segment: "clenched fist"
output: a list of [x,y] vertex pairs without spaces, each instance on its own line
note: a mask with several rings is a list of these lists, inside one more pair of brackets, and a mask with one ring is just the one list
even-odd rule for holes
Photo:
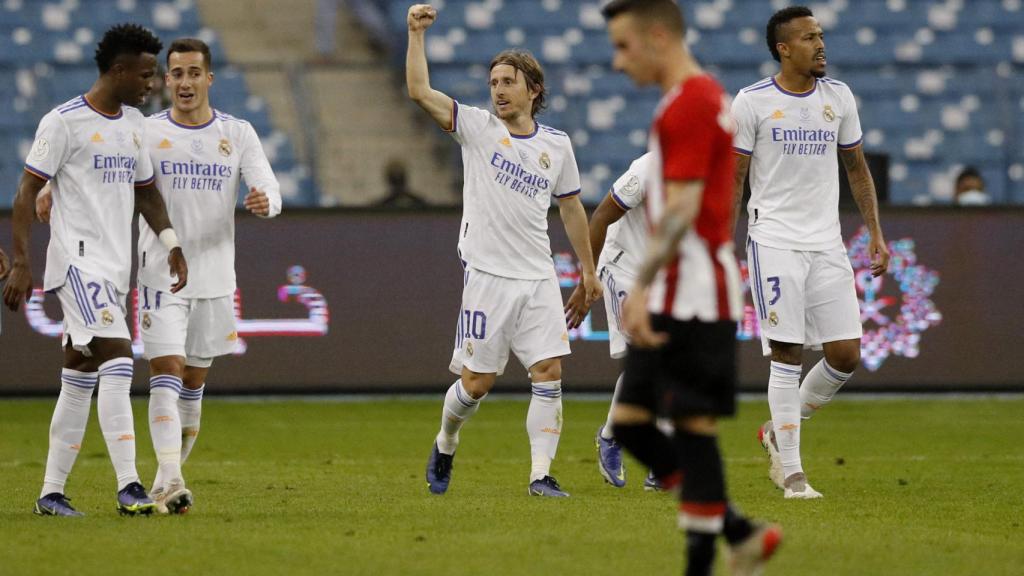
[[437,11],[431,6],[427,4],[417,4],[410,7],[408,12],[407,23],[410,32],[417,32],[424,31],[432,25],[437,17]]

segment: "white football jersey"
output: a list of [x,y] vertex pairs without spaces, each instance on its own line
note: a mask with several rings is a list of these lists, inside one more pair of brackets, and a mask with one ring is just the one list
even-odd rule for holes
[[[270,218],[281,212],[280,188],[255,131],[249,123],[215,110],[210,122],[194,126],[180,124],[171,119],[169,109],[146,118],[145,148],[151,157],[157,182],[189,267],[188,284],[177,295],[183,298],[216,298],[234,293],[236,288],[234,230],[234,213],[239,191],[239,178],[243,177],[248,188],[254,187],[266,193],[270,204]],[[145,221],[139,220],[139,282],[154,290],[168,291],[173,282],[167,262],[168,251]]]
[[627,212],[622,218],[608,227],[605,241],[600,258],[598,268],[608,264],[613,264],[633,274],[636,273],[646,254],[646,244],[648,233],[648,224],[643,210],[633,210],[643,204],[646,196],[646,186],[649,176],[651,153],[648,152],[632,162],[630,166],[614,183],[609,193],[617,205]]
[[810,251],[826,250],[842,243],[838,211],[839,186],[837,149],[851,149],[859,146],[863,137],[854,95],[846,84],[826,77],[817,80],[813,89],[801,94],[787,92],[771,77],[743,89],[733,101],[732,111],[738,125],[734,141],[734,151],[751,157],[749,177],[752,194],[747,207],[749,219],[749,234],[757,243],[776,248]]
[[546,279],[554,274],[549,238],[547,234],[548,214],[552,197],[565,198],[580,193],[580,178],[570,139],[565,133],[537,123],[534,133],[528,136],[513,136],[501,120],[488,111],[454,102],[452,136],[461,145],[464,168],[464,211],[460,230],[459,251],[462,259],[470,266],[497,276],[529,280]]
[[44,279],[44,290],[53,290],[65,284],[70,266],[112,282],[120,293],[127,293],[130,281],[131,257],[131,225],[135,204],[135,187],[153,182],[153,168],[143,148],[144,132],[144,116],[137,109],[123,105],[117,115],[107,115],[94,108],[83,95],[52,109],[39,123],[35,141],[26,160],[25,169],[42,179],[51,181],[53,203],[50,218],[50,234]]

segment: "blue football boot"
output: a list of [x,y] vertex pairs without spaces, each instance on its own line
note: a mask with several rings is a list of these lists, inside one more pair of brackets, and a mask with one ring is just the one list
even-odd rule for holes
[[443,494],[447,491],[450,481],[454,455],[447,455],[439,452],[438,446],[435,441],[427,464],[426,473],[426,478],[430,492],[434,494]]
[[38,515],[46,516],[82,517],[84,514],[74,509],[69,502],[70,498],[58,492],[54,492],[44,496],[36,501],[34,508],[34,513]]
[[570,497],[569,493],[563,491],[554,477],[549,475],[530,483],[529,490],[529,494],[533,496],[560,497],[558,498]]
[[150,498],[141,484],[137,482],[132,482],[117,493],[117,510],[122,515],[138,515],[136,514],[148,515],[152,514],[156,508],[155,502]]
[[624,463],[622,458],[621,447],[614,439],[604,439],[601,435],[603,429],[603,425],[598,431],[595,439],[595,443],[598,454],[598,465],[600,473],[606,482],[618,488],[624,487],[626,483],[625,468]]

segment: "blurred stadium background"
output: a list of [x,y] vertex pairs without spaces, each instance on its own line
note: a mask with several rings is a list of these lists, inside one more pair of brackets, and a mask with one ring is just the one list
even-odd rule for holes
[[[1,0],[0,5],[0,104],[7,112],[0,120],[0,207],[8,207],[37,121],[49,108],[85,90],[96,74],[91,55],[100,34],[113,23],[132,20],[152,28],[164,39],[193,34],[212,44],[217,64],[216,107],[250,120],[260,134],[284,186],[287,205],[306,207],[374,205],[388,196],[387,167],[408,172],[408,187],[431,204],[454,204],[459,198],[460,163],[449,141],[424,125],[401,93],[407,1],[343,0],[337,13],[335,52],[323,56],[314,48],[318,1],[278,2],[271,0]],[[1018,0],[831,0],[810,3],[826,31],[831,75],[848,83],[859,97],[867,151],[889,157],[890,202],[897,205],[949,203],[957,170],[965,164],[979,167],[995,204],[1024,204],[1024,3]],[[577,150],[587,201],[597,202],[609,184],[645,147],[647,125],[658,94],[634,89],[627,78],[609,70],[610,53],[597,0],[438,0],[441,16],[429,36],[428,52],[435,86],[468,103],[487,104],[486,63],[491,55],[508,46],[528,47],[546,64],[551,101],[543,121],[571,133]],[[733,92],[771,73],[775,66],[764,45],[764,25],[772,11],[790,2],[761,0],[684,1],[693,51]]]
[[[51,107],[87,90],[96,76],[92,50],[106,27],[129,20],[152,28],[167,43],[178,36],[198,36],[213,47],[216,79],[210,96],[215,107],[252,121],[282,184],[286,214],[273,224],[242,218],[238,227],[239,317],[251,318],[242,332],[250,353],[218,364],[216,379],[228,391],[424,389],[444,382],[461,284],[455,249],[462,170],[457,147],[405,98],[403,70],[407,0],[340,0],[333,23],[334,50],[318,52],[316,26],[330,0],[234,0],[0,0],[0,186],[0,245],[10,248],[9,208],[37,122]],[[1019,309],[1024,270],[1005,253],[1024,241],[1024,23],[1023,0],[832,0],[810,4],[826,31],[830,75],[849,83],[859,98],[866,149],[885,195],[882,220],[888,239],[899,244],[902,266],[877,286],[860,285],[871,335],[863,349],[877,364],[856,380],[864,388],[1024,388],[1023,366],[1008,335],[1020,334]],[[549,107],[540,120],[571,134],[583,178],[583,201],[594,206],[613,179],[644,151],[647,125],[659,95],[634,88],[627,78],[610,70],[610,52],[597,0],[437,0],[440,18],[427,37],[433,85],[466,103],[489,107],[485,68],[492,54],[510,45],[530,48],[546,66]],[[761,0],[684,1],[693,52],[733,92],[774,72],[775,66],[764,44],[764,26],[772,11],[793,2]],[[6,314],[0,357],[9,393],[49,391],[59,352],[53,339],[58,309],[41,298],[27,316]],[[603,309],[598,306],[568,368],[583,388],[609,387],[615,369],[602,339]],[[968,210],[951,208],[955,175],[968,164],[983,174],[994,208]],[[760,390],[764,365],[748,331],[741,364],[744,386]],[[550,227],[564,289],[570,289],[575,276],[560,223]],[[34,265],[40,278],[47,229],[34,227]],[[860,222],[855,210],[846,209],[843,234],[852,241]],[[1006,367],[985,360],[1007,357]],[[149,111],[164,107],[153,97]],[[28,355],[39,363],[17,362]]]

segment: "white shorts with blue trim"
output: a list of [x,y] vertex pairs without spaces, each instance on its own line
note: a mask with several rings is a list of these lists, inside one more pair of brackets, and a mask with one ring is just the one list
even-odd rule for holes
[[550,278],[542,280],[528,280],[500,277],[472,268],[467,268],[455,346],[449,369],[456,374],[461,374],[463,366],[476,373],[503,373],[511,350],[527,370],[537,362],[570,354],[569,338],[563,308],[560,288],[553,269]]
[[841,245],[822,251],[803,251],[771,248],[748,239],[747,250],[751,292],[759,322],[764,356],[771,355],[769,340],[785,343],[803,344],[805,348],[820,349],[823,343],[862,338],[863,332],[854,275],[845,247]]
[[622,308],[624,301],[635,282],[635,275],[618,266],[609,263],[601,267],[599,277],[604,285],[604,300],[607,317],[610,351],[611,358],[620,359],[625,357],[629,341],[622,326]]
[[236,351],[238,338],[234,310],[234,299],[232,295],[209,299],[195,298],[188,299],[179,297],[169,292],[158,291],[140,284],[138,308],[139,322],[144,349],[144,358],[149,360],[166,356],[185,356],[187,366],[207,368],[212,365],[213,358]]
[[113,283],[99,276],[93,275],[72,265],[68,270],[65,283],[53,291],[57,296],[63,312],[63,325],[62,348],[70,344],[77,350],[87,356],[91,356],[88,346],[93,338],[131,339],[126,319],[125,294],[119,293]]

